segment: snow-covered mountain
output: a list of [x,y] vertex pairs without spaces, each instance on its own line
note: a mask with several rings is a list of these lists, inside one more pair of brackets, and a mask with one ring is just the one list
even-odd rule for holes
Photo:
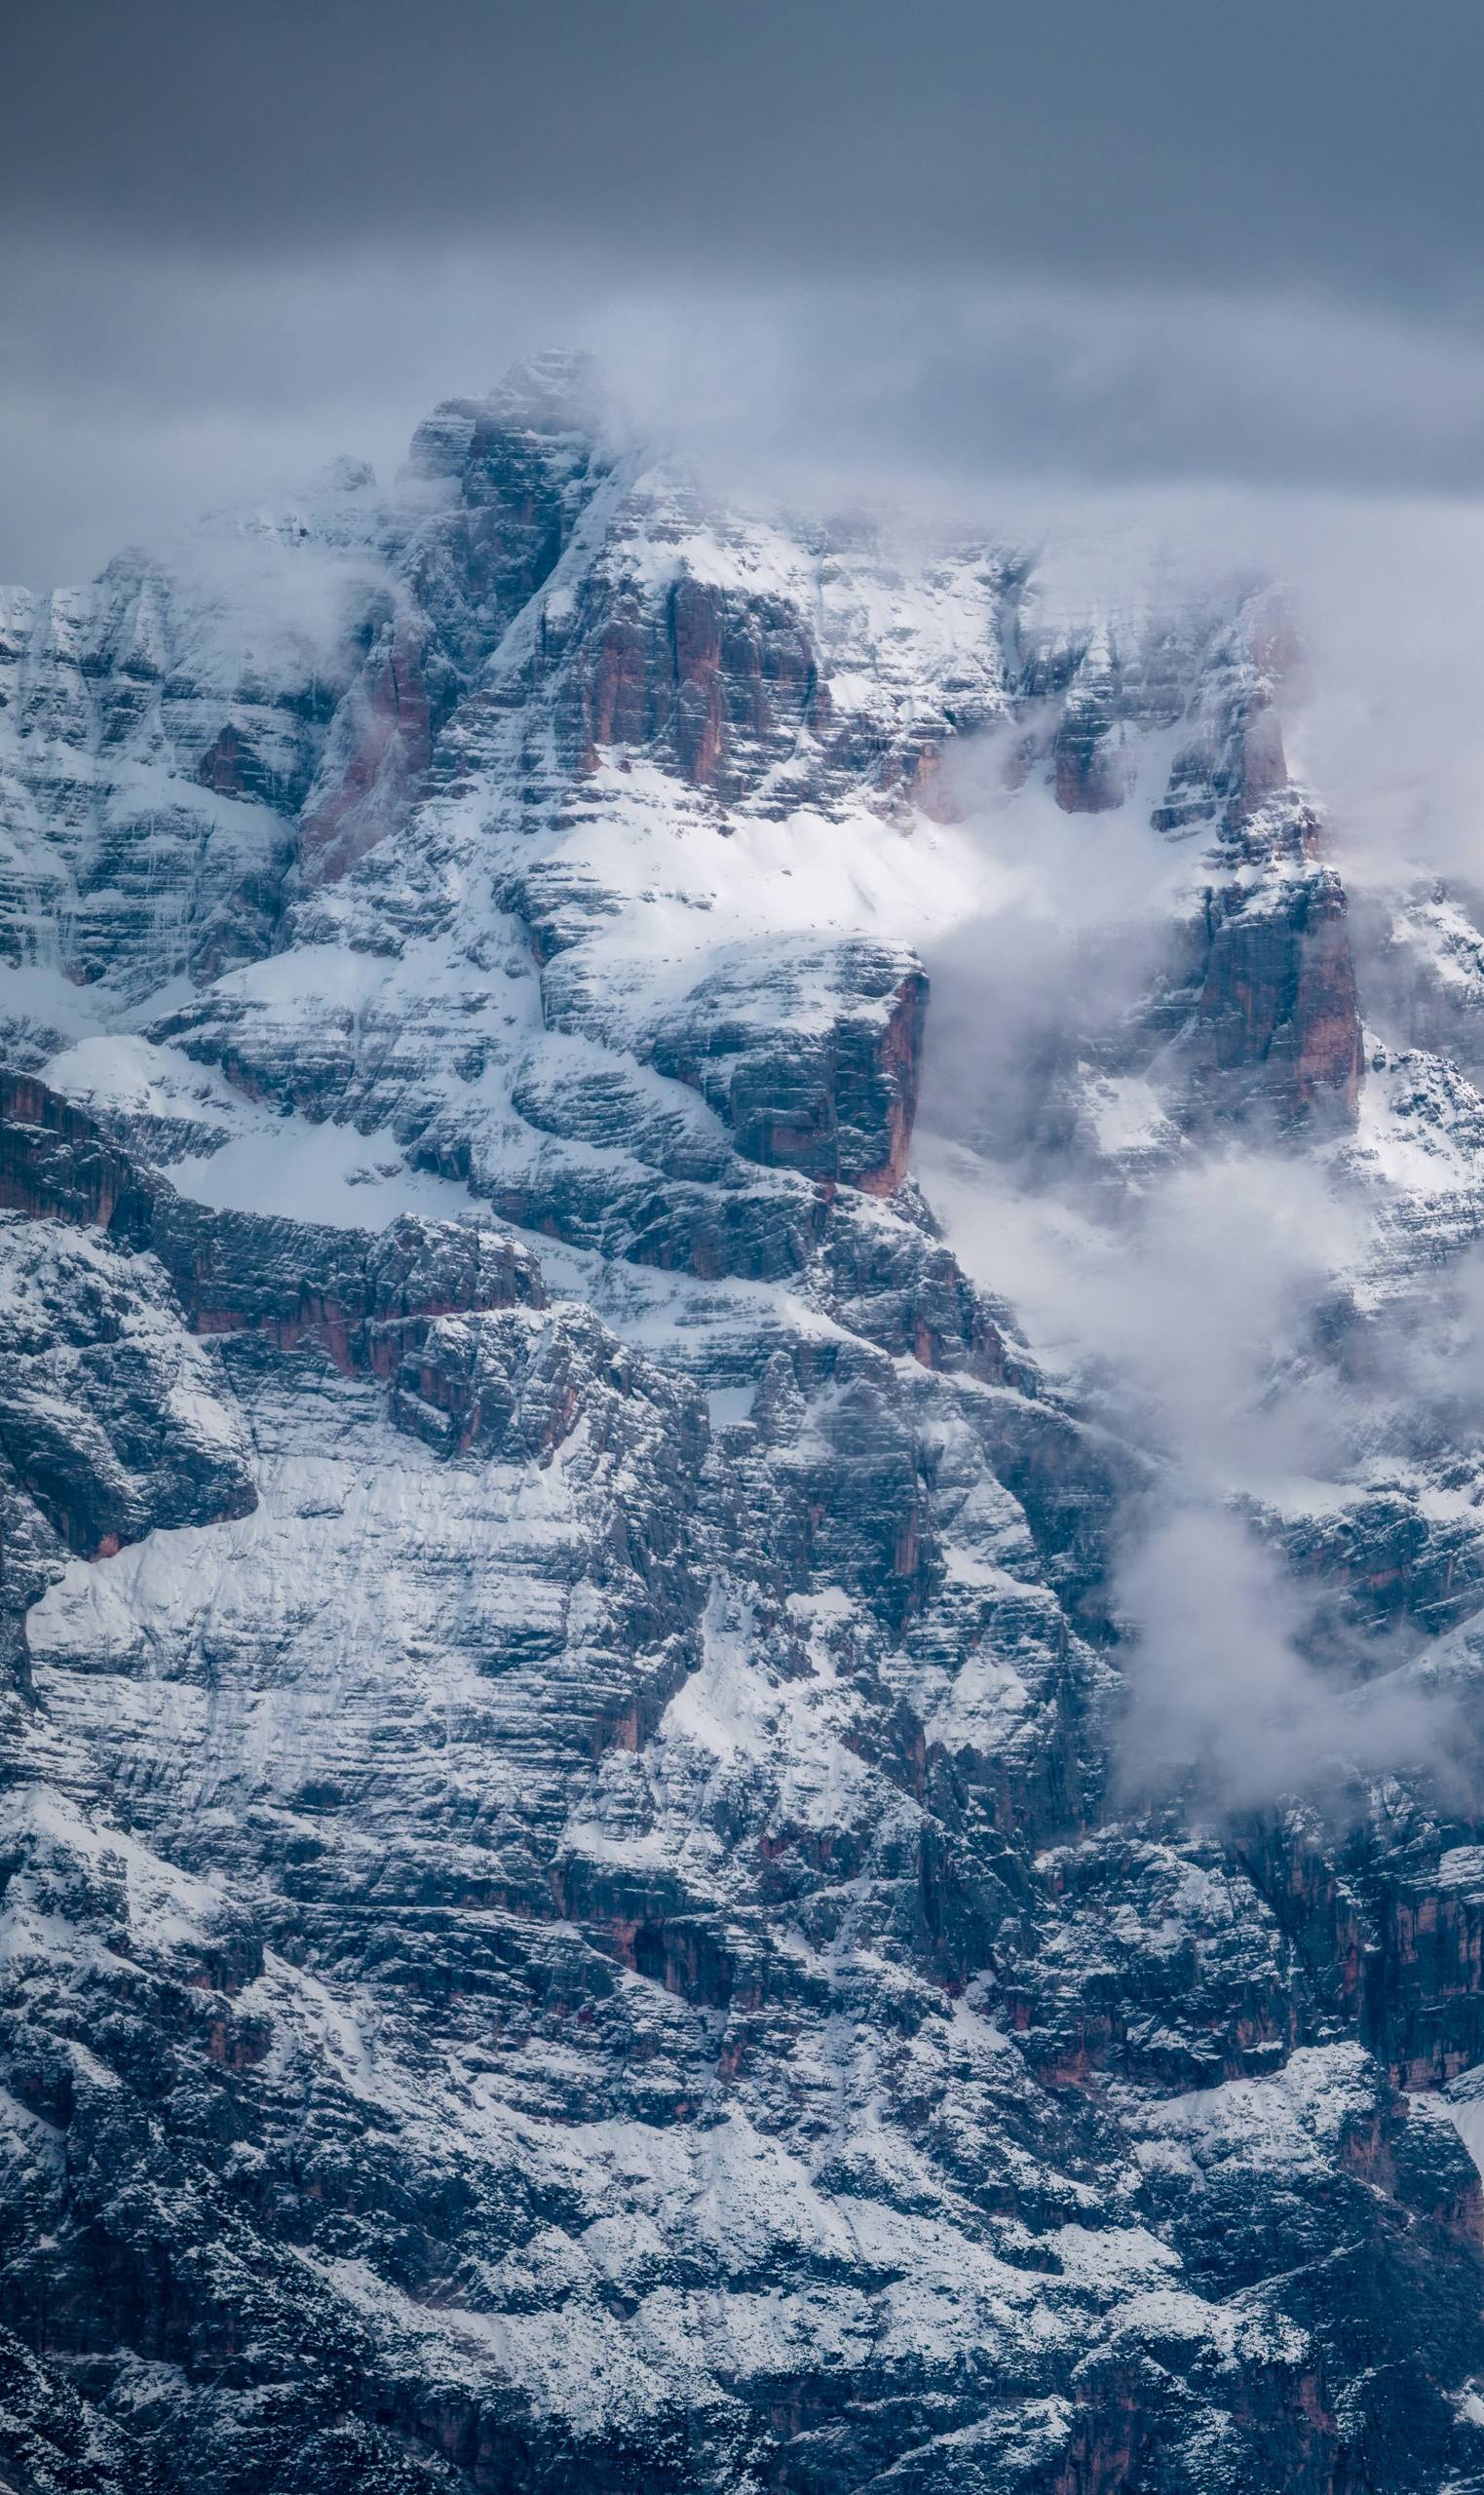
[[[1316,797],[1290,780],[1282,731],[1302,663],[1281,600],[1250,581],[1090,599],[1064,554],[723,507],[615,421],[582,360],[553,356],[429,417],[391,490],[347,461],[263,514],[215,519],[166,560],[129,553],[84,592],[7,599],[1,631],[0,1557],[7,1650],[0,2044],[0,2480],[19,2489],[508,2495],[537,2487],[1052,2494],[1484,2486],[1484,1800],[1470,1730],[1484,1641],[1484,1395],[1474,1247],[1484,1209],[1484,918],[1460,888],[1370,892],[1352,923]],[[1172,1626],[1156,1601],[1194,1516],[1216,1557]],[[1219,1562],[1234,1536],[1263,1570],[1262,1624]]]

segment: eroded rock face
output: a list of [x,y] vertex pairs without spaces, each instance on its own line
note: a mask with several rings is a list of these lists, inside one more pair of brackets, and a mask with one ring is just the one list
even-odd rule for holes
[[1208,948],[1197,1010],[1202,1069],[1223,1089],[1223,1106],[1237,1085],[1281,1118],[1327,1116],[1340,1123],[1352,1123],[1358,1106],[1362,1048],[1355,973],[1348,937],[1345,897],[1332,870],[1321,868],[1272,892],[1250,897],[1237,886],[1211,895],[1207,914]]
[[436,1319],[447,1314],[544,1302],[545,1293],[536,1262],[506,1236],[477,1228],[404,1216],[376,1238],[328,1225],[213,1211],[179,1196],[168,1182],[142,1174],[101,1136],[95,1122],[30,1078],[0,1079],[0,1208],[45,1220],[81,1223],[158,1260],[172,1284],[185,1321],[200,1334],[259,1330],[284,1351],[311,1338],[342,1368],[387,1374]]
[[1291,782],[1283,748],[1278,705],[1300,663],[1290,626],[1269,598],[1250,598],[1234,617],[1151,631],[1124,645],[1107,628],[1063,644],[1031,645],[1021,681],[1040,701],[1017,768],[1047,767],[1057,804],[1069,814],[1108,812],[1127,805],[1152,768],[1146,740],[1175,732],[1174,758],[1162,762],[1163,786],[1150,785],[1152,825],[1173,843],[1200,843],[1183,933],[1172,929],[1143,1012],[1113,1030],[1078,1030],[1075,999],[1066,1019],[1084,1056],[1091,1048],[1110,1073],[1140,1076],[1162,1062],[1174,1121],[1252,1123],[1278,1130],[1353,1127],[1362,1078],[1363,1038],[1346,895],[1325,853],[1323,825],[1311,799]]
[[[1484,1222],[1484,1103],[1428,1047],[1466,1018],[1458,905],[1431,899],[1383,940],[1412,1021],[1362,1054],[1351,926],[1314,804],[1289,782],[1278,720],[1295,656],[1275,608],[1252,599],[1166,618],[1058,614],[1022,557],[720,512],[602,416],[591,371],[556,357],[429,418],[391,494],[352,468],[231,539],[235,604],[197,561],[119,567],[83,597],[7,608],[0,736],[13,1063],[0,1088],[0,1583],[11,1682],[0,1824],[0,2474],[50,2491],[515,2495],[552,2483],[687,2495],[894,2485],[1001,2495],[1439,2488],[1481,2473],[1484,2264],[1468,2085],[1484,2054],[1480,1823],[1422,1775],[1320,1807],[1219,1814],[1131,1800],[1117,1741],[1125,1634],[1109,1555],[1157,1464],[1046,1379],[1008,1309],[973,1285],[912,1174],[934,930],[959,924],[983,795],[1144,837],[1169,902],[1134,995],[1067,997],[1007,1160],[1054,1144],[1067,1184],[1133,1195],[1165,1161],[1254,1134],[1364,1193],[1369,1154],[1434,1168],[1380,1222],[1383,1273],[1316,1316],[1306,1358],[1348,1387],[1379,1442],[1401,1320]],[[1389,1484],[1356,1460],[1325,1509],[1257,1518],[1313,1598],[1313,1644],[1393,1640],[1472,1690],[1472,1407],[1437,1391]]]
[[775,963],[765,985],[754,954],[716,967],[653,1036],[652,1061],[660,1071],[694,1086],[723,1120],[743,1159],[877,1195],[892,1194],[904,1177],[920,1081],[928,982],[910,959],[857,945],[831,956],[811,948],[787,964]]
[[0,1312],[4,1355],[0,1388],[0,1571],[6,1592],[5,1654],[20,1687],[30,1684],[20,1623],[66,1552],[101,1558],[160,1525],[206,1525],[250,1513],[255,1497],[248,1450],[233,1398],[213,1364],[192,1340],[158,1261],[70,1228],[0,1213],[0,1259],[6,1279]]

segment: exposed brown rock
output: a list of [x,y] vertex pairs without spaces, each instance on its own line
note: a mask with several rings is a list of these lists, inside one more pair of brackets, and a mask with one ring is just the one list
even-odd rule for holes
[[1261,1074],[1264,1095],[1282,1114],[1327,1112],[1349,1122],[1355,1116],[1361,1073],[1361,1031],[1353,961],[1347,929],[1345,897],[1333,870],[1321,868],[1248,894],[1238,885],[1208,896],[1206,909],[1207,951],[1196,1012],[1199,1052],[1206,1064],[1227,1077]]
[[400,615],[363,674],[355,702],[355,728],[348,748],[329,785],[304,813],[299,831],[300,859],[310,883],[336,882],[407,812],[433,756],[432,718],[423,637],[408,618]]

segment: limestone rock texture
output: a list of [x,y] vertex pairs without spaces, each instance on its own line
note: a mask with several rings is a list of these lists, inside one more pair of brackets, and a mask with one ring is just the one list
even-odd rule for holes
[[[583,359],[552,355],[429,417],[391,487],[354,463],[72,593],[0,603],[0,2484],[40,2495],[1402,2495],[1484,2485],[1484,1808],[1470,1745],[1484,1648],[1484,1407],[1461,1356],[1484,1188],[1484,924],[1465,891],[1401,891],[1351,915],[1319,803],[1287,770],[1292,635],[1266,592],[1086,608],[1013,546],[731,507],[626,431]],[[998,1274],[999,1231],[959,1221],[970,1165],[1133,1240],[1152,1192],[1236,1154],[1342,1208],[1351,1261],[1311,1306],[1281,1384],[1343,1416],[1325,1459],[1229,1496],[1305,1607],[1306,1667],[1451,1698],[1449,1760],[1348,1752],[1324,1788],[1139,1785],[1122,1732],[1138,1646],[1120,1577],[1121,1539],[1179,1461],[1089,1363],[1060,1363]],[[1126,981],[1086,961],[1029,1020],[1030,1070],[975,1036],[1020,973],[993,897],[1060,839],[1118,842],[1142,879]],[[935,1055],[937,960],[961,997]]]

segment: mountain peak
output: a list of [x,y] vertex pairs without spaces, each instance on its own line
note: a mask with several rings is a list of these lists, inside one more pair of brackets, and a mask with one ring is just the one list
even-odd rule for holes
[[457,398],[440,402],[415,430],[404,474],[423,479],[441,479],[461,472],[476,436],[490,431],[556,438],[572,435],[590,436],[599,429],[608,401],[597,360],[582,350],[552,350],[513,365],[502,380],[484,399]]
[[591,430],[605,407],[607,393],[598,360],[586,350],[552,349],[514,364],[485,403],[487,411],[505,423],[532,431],[555,433]]
[[427,418],[406,493],[381,498],[357,465],[211,525],[175,564],[125,557],[95,591],[0,612],[0,2488],[179,2495],[211,2457],[215,2495],[513,2495],[565,2481],[700,2495],[737,2486],[1008,2495],[1060,2486],[1484,2488],[1478,2271],[1484,2130],[1484,1772],[1467,1747],[1484,1700],[1484,1434],[1469,1398],[1484,1186],[1484,933],[1460,894],[1371,891],[1352,937],[1315,806],[1286,776],[1281,619],[1236,592],[1181,602],[1151,560],[1069,532],[1050,568],[866,515],[837,529],[718,499],[615,439],[591,359],[548,354]]

